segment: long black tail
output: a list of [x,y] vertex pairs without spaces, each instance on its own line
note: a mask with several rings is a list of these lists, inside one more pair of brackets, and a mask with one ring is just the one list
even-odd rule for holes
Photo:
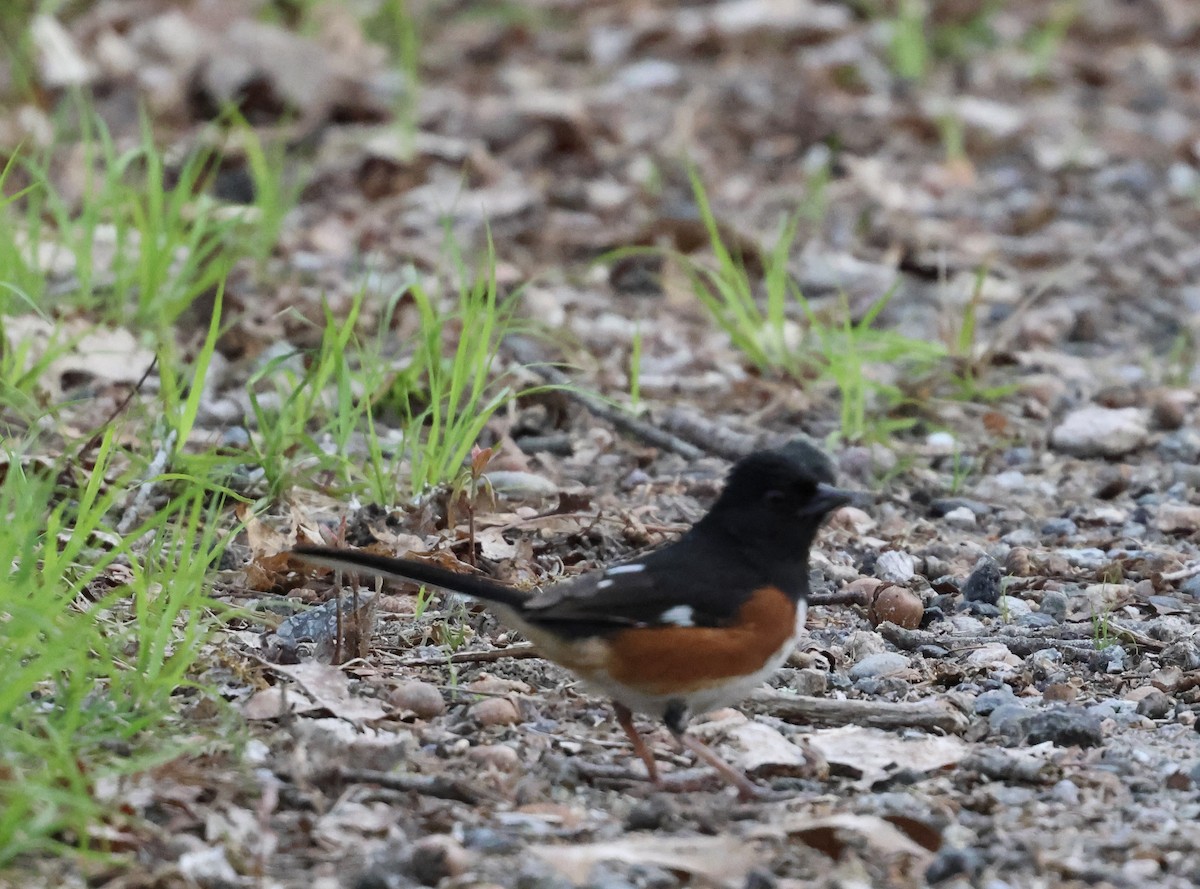
[[348,571],[356,571],[391,578],[427,584],[482,600],[520,609],[529,594],[484,577],[455,572],[427,563],[410,559],[387,557],[349,549],[312,546],[297,546],[289,554],[309,564]]

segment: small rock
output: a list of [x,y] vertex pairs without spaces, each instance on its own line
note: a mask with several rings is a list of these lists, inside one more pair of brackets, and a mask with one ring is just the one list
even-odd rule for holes
[[1018,703],[1005,703],[994,708],[988,716],[988,728],[989,736],[1013,746],[1021,744],[1026,736],[1026,725],[1034,714],[1026,707]]
[[828,523],[832,527],[853,532],[857,535],[865,535],[876,527],[877,523],[870,515],[863,510],[853,506],[843,506],[830,516]]
[[1029,616],[1032,612],[1031,607],[1024,601],[1015,597],[1006,595],[1000,597],[997,604],[1000,609],[1002,617],[1009,621],[1017,621],[1024,617]]
[[1115,498],[1129,488],[1132,477],[1132,471],[1128,465],[1122,464],[1115,466],[1105,466],[1098,475],[1098,481],[1095,496],[1106,500]]
[[1069,548],[1057,550],[1055,555],[1065,559],[1070,566],[1080,568],[1094,570],[1105,566],[1109,559],[1104,551],[1093,547],[1088,548]]
[[1058,801],[1070,806],[1078,805],[1080,798],[1079,788],[1075,783],[1067,779],[1062,779],[1055,784],[1051,792],[1052,796]]
[[825,671],[814,668],[803,668],[799,669],[783,668],[776,674],[779,681],[778,686],[804,696],[819,696],[824,695],[828,687],[829,676]]
[[1048,615],[1059,623],[1066,618],[1068,605],[1068,597],[1061,590],[1047,590],[1043,594],[1040,606],[1041,613]]
[[1010,651],[1003,643],[996,642],[984,645],[971,652],[964,661],[967,665],[980,667],[1017,666],[1021,664],[1021,660]]
[[412,712],[417,718],[424,720],[431,719],[445,712],[445,702],[439,689],[429,683],[414,680],[401,683],[389,693],[388,700],[392,707],[399,710]]
[[413,876],[425,886],[436,886],[444,879],[458,876],[464,873],[470,865],[470,854],[456,841],[448,835],[439,834],[422,837],[413,845],[409,868]]
[[659,830],[669,825],[677,817],[673,804],[669,802],[666,795],[658,794],[635,804],[626,817],[625,826],[626,830],[642,831]]
[[560,488],[554,482],[542,476],[527,472],[511,470],[497,470],[484,473],[485,476],[498,495],[519,499],[549,498],[557,496]]
[[1151,719],[1162,719],[1167,717],[1172,710],[1172,703],[1169,697],[1159,689],[1152,689],[1137,702],[1136,712]]
[[1183,673],[1178,667],[1170,666],[1157,670],[1149,676],[1149,680],[1152,685],[1162,691],[1169,693],[1175,692],[1179,688],[1183,678]]
[[1154,525],[1158,530],[1165,532],[1191,532],[1200,528],[1200,507],[1188,504],[1170,503],[1162,503],[1155,512]]
[[1065,537],[1074,536],[1078,531],[1076,523],[1072,520],[1068,518],[1054,518],[1044,523],[1040,529],[1043,537]]
[[967,530],[975,528],[977,523],[975,513],[965,507],[959,507],[947,513],[943,518],[946,523],[952,527]]
[[1047,702],[1061,702],[1068,703],[1076,700],[1079,690],[1067,682],[1056,682],[1048,685],[1043,692],[1043,700]]
[[507,745],[497,744],[493,745],[480,745],[472,747],[468,753],[468,758],[484,766],[491,767],[502,772],[511,772],[517,770],[520,766],[520,758],[516,751]]
[[1192,396],[1190,392],[1180,394],[1167,390],[1156,393],[1151,405],[1151,418],[1155,428],[1166,430],[1177,430],[1182,426],[1186,418],[1187,403],[1191,400]]
[[1002,705],[1012,705],[1021,706],[1010,686],[1003,684],[1000,688],[984,692],[977,697],[974,703],[974,711],[980,715],[988,715]]
[[932,456],[947,456],[953,454],[958,447],[958,443],[952,434],[944,431],[938,431],[929,434],[926,439],[926,451]]
[[1037,628],[1044,628],[1052,626],[1059,622],[1049,615],[1038,613],[1024,613],[1015,620],[1015,624],[1020,627]]
[[910,665],[909,659],[903,655],[896,652],[881,652],[869,655],[858,662],[849,671],[849,675],[852,680],[881,677],[907,669]]
[[1100,718],[1077,707],[1060,706],[1033,715],[1026,724],[1027,743],[1034,745],[1048,741],[1057,746],[1079,746],[1083,747],[1100,746],[1103,742],[1103,735]]
[[903,585],[915,576],[915,564],[913,559],[908,553],[897,550],[888,550],[879,555],[876,562],[875,573],[878,578],[891,583]]
[[961,849],[945,845],[925,870],[925,881],[933,886],[961,876],[972,879],[984,870],[986,863],[982,855],[974,849],[970,848]]
[[1050,438],[1051,445],[1057,450],[1080,458],[1105,457],[1117,457],[1138,449],[1144,445],[1148,436],[1148,417],[1143,409],[1132,407],[1115,409],[1092,405],[1070,412],[1052,432]]
[[1193,598],[1200,599],[1200,574],[1187,578],[1180,586],[1180,591]]
[[1120,645],[1109,645],[1093,652],[1089,658],[1089,665],[1094,671],[1110,674],[1122,673],[1126,668],[1126,652]]
[[1015,548],[1020,547],[1032,547],[1040,544],[1040,539],[1036,533],[1030,529],[1026,528],[1018,528],[1006,534],[1001,537],[1001,542]]
[[935,517],[946,517],[950,513],[960,509],[966,509],[976,516],[981,517],[988,516],[993,512],[993,508],[988,504],[979,501],[966,498],[944,498],[931,501],[929,507],[930,513]]
[[987,557],[983,557],[977,563],[962,589],[964,599],[969,602],[980,602],[986,604],[995,605],[1001,596],[1002,586],[1002,578],[999,566],[995,561]]
[[1194,465],[1200,458],[1200,432],[1190,428],[1184,428],[1165,435],[1156,448],[1157,453],[1165,459]]
[[506,698],[489,698],[477,702],[471,705],[468,711],[469,716],[475,720],[482,727],[501,725],[512,725],[520,722],[520,714],[514,703]]

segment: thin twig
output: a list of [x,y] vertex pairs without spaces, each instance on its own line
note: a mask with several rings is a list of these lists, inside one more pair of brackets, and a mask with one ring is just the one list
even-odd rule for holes
[[347,783],[364,784],[373,784],[388,789],[406,792],[414,792],[422,795],[474,805],[481,801],[483,795],[476,789],[468,788],[464,783],[442,776],[438,776],[385,772],[375,770],[346,768],[342,767],[336,771],[338,778]]
[[489,663],[512,658],[531,658],[539,656],[531,643],[520,643],[502,648],[496,648],[474,651],[459,652],[438,658],[418,658],[399,661],[396,665],[402,667],[439,666],[447,664],[478,663]]
[[688,460],[696,460],[707,455],[706,451],[660,428],[641,421],[623,409],[608,403],[597,397],[575,388],[570,377],[555,366],[538,361],[533,355],[531,345],[518,337],[509,337],[507,341],[520,360],[527,365],[528,369],[550,384],[561,388],[566,397],[580,404],[597,417],[604,420],[622,432],[653,446],[674,452]]
[[104,434],[104,430],[113,422],[117,416],[125,410],[134,397],[139,391],[157,365],[157,354],[155,354],[142,376],[110,414],[97,428],[95,433],[89,438],[79,450],[75,458],[76,462],[81,462],[85,454],[97,447]]

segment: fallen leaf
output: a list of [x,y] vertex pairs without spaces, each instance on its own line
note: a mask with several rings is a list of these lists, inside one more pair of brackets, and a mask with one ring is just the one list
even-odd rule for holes
[[317,703],[338,717],[354,723],[360,723],[383,718],[387,712],[380,701],[353,695],[346,675],[338,668],[314,662],[291,665],[272,664],[272,670],[294,680]]
[[878,729],[855,726],[845,726],[812,733],[806,737],[808,744],[825,758],[833,772],[849,775],[865,786],[869,786],[903,768],[918,772],[929,772],[956,764],[969,753],[968,745],[956,737],[929,735],[909,738]]

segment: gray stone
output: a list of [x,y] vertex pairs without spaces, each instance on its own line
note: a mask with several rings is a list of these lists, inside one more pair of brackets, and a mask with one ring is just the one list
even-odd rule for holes
[[1090,405],[1071,412],[1051,433],[1050,440],[1052,447],[1061,452],[1083,458],[1106,457],[1116,457],[1135,451],[1145,444],[1149,434],[1147,412],[1139,408],[1108,408]]
[[1075,535],[1078,530],[1075,522],[1068,518],[1060,518],[1049,519],[1041,527],[1041,534],[1045,537],[1066,537]]
[[852,680],[880,677],[906,669],[911,665],[908,658],[896,652],[881,652],[874,654],[868,655],[853,666],[849,671],[849,675]]
[[1041,612],[1060,622],[1066,617],[1068,601],[1066,594],[1058,590],[1046,590],[1043,595],[1040,607]]
[[1162,719],[1168,716],[1172,710],[1172,701],[1163,691],[1156,689],[1146,694],[1137,704],[1136,712],[1140,715],[1153,719]]
[[1004,685],[997,689],[984,692],[977,697],[974,704],[974,711],[980,715],[989,715],[1000,706],[1009,705],[1021,706],[1010,686]]
[[964,585],[962,591],[964,599],[969,602],[978,602],[991,605],[995,605],[999,600],[1002,589],[1002,578],[1000,569],[996,562],[989,558],[984,557],[979,560]]
[[1049,741],[1056,746],[1079,746],[1083,747],[1100,746],[1103,742],[1103,735],[1100,718],[1078,707],[1056,707],[1033,715],[1026,723],[1026,743],[1033,745]]

